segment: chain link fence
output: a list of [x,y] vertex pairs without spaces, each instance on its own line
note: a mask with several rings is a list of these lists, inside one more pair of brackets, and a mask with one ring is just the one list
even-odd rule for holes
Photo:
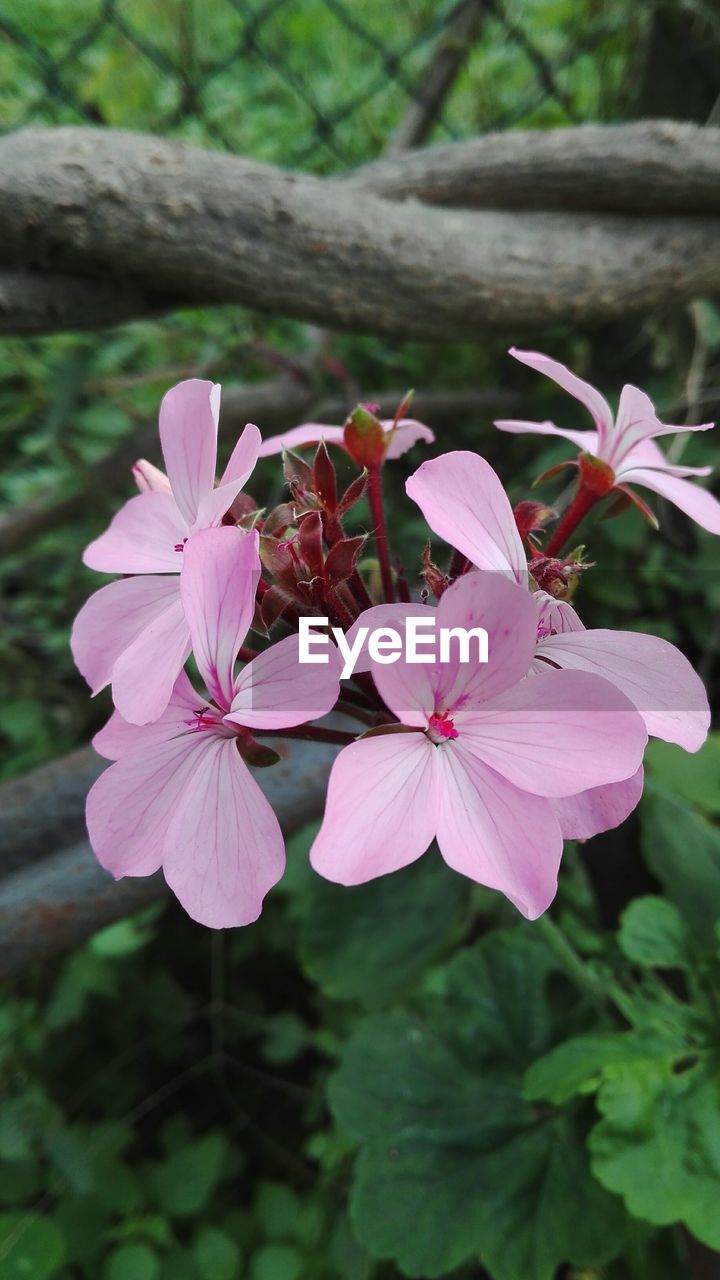
[[493,128],[619,118],[632,73],[627,24],[643,27],[644,15],[623,0],[609,7],[590,0],[447,0],[362,0],[255,0],[153,0],[78,0],[61,5],[55,0],[0,0],[0,131],[32,124],[90,123],[165,134],[269,161],[328,173],[380,155],[408,112],[426,113],[424,134],[439,142]]

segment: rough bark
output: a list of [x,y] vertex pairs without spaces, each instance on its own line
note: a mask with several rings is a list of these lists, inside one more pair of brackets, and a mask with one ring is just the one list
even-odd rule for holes
[[378,161],[352,172],[345,181],[355,189],[394,200],[415,199],[430,204],[469,209],[566,210],[636,213],[651,219],[669,213],[720,214],[720,131],[672,121],[656,120],[617,126],[589,125],[540,131],[499,132],[458,143],[445,144]]
[[[66,759],[43,767],[26,778],[5,784],[0,791],[4,814],[9,812],[18,841],[13,849],[11,830],[3,832],[3,866],[25,864],[0,879],[0,976],[8,977],[77,944],[103,926],[168,893],[162,875],[139,879],[127,878],[117,882],[98,865],[87,842],[81,836],[85,793],[104,763],[88,748]],[[276,812],[287,834],[315,816],[321,809],[329,767],[337,748],[313,743],[291,742],[283,745],[284,757],[278,765],[255,774]]]
[[141,294],[151,308],[232,302],[341,329],[427,340],[473,339],[493,328],[517,330],[561,321],[588,324],[713,291],[720,287],[720,218],[665,216],[649,218],[589,213],[462,211],[393,203],[343,182],[298,175],[165,140],[108,130],[62,128],[25,131],[0,139],[0,256],[14,268],[75,274]]

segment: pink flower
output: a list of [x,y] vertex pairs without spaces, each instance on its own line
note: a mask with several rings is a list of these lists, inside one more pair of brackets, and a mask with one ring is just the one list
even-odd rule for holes
[[237,749],[256,731],[291,727],[329,712],[339,694],[338,661],[325,666],[301,666],[298,661],[298,639],[294,635],[267,649],[235,675],[234,662],[254,614],[254,592],[250,586],[259,571],[258,535],[225,527],[200,532],[187,543],[181,590],[196,660],[212,700],[200,698],[182,670],[176,681],[169,703],[156,723],[139,726],[125,721],[117,711],[93,742],[99,753],[116,762],[99,777],[87,797],[87,820],[90,842],[100,863],[116,877],[150,875],[162,867],[167,882],[189,914],[199,922],[218,929],[246,924],[258,918],[266,892],[281,878],[285,864],[284,842],[277,818]]
[[[578,672],[554,671],[539,680],[525,679],[535,651],[537,608],[528,591],[496,574],[471,573],[458,580],[443,595],[436,610],[438,627],[484,627],[488,634],[489,663],[411,665],[404,662],[373,668],[379,694],[401,723],[343,748],[332,768],[323,824],[311,851],[312,866],[323,876],[346,885],[361,883],[414,862],[436,837],[444,860],[456,871],[505,894],[527,918],[535,918],[547,908],[555,894],[563,837],[550,800],[632,777],[639,769],[647,736],[641,720],[628,700],[604,679]],[[407,606],[399,611],[400,621],[407,616]]]
[[594,421],[595,431],[581,431],[559,428],[549,421],[539,423],[520,420],[499,420],[494,423],[501,430],[513,433],[532,433],[561,436],[570,440],[584,453],[594,456],[606,465],[614,478],[613,488],[624,490],[627,485],[639,485],[653,491],[674,504],[702,527],[715,534],[720,534],[720,502],[708,491],[690,482],[687,477],[708,476],[713,468],[675,466],[669,463],[653,439],[664,435],[709,430],[714,423],[695,425],[663,425],[658,419],[651,401],[645,393],[630,384],[623,386],[616,418],[600,392],[573,374],[562,364],[542,354],[511,348],[510,352],[516,359],[549,377],[583,404]]
[[85,549],[84,563],[100,572],[136,575],[100,588],[80,610],[73,627],[71,646],[75,662],[95,694],[112,681],[114,702],[126,719],[141,725],[157,719],[167,705],[177,677],[190,651],[189,634],[180,597],[180,580],[187,543],[200,530],[217,525],[247,481],[255,465],[262,439],[257,427],[248,423],[237,443],[217,488],[215,482],[220,386],[196,378],[178,384],[166,394],[161,404],[159,422],[162,449],[168,475],[141,459],[132,470],[141,493],[125,503],[105,532]]
[[[264,440],[259,451],[259,457],[274,455],[285,449],[293,450],[306,445],[316,445],[322,440],[344,446],[344,427],[317,423],[306,423]],[[433,443],[435,436],[428,426],[415,419],[403,418],[398,421],[385,456],[389,459],[399,458],[420,440]],[[381,424],[386,433],[393,431],[394,423],[392,419],[381,420]]]

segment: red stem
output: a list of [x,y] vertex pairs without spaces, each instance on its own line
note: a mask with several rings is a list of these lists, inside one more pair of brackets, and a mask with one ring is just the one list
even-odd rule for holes
[[379,465],[373,465],[368,468],[368,497],[374,529],[384,595],[386,603],[395,603],[395,596],[388,538],[385,517],[382,490],[381,470]]
[[356,735],[338,730],[326,729],[314,726],[309,725],[283,729],[256,729],[253,735],[259,738],[270,736],[326,743],[343,746],[348,745],[355,741]]
[[601,499],[602,495],[581,484],[568,508],[555,529],[551,538],[543,552],[544,556],[557,557],[572,534],[594,505]]

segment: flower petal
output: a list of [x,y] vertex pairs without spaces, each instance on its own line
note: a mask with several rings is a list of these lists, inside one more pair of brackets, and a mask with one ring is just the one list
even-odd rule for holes
[[179,595],[166,609],[151,621],[119,657],[114,665],[112,683],[113,701],[125,720],[137,725],[144,725],[159,718],[169,703],[178,676],[190,652],[190,634]]
[[597,448],[597,432],[572,430],[558,427],[550,421],[536,422],[513,419],[494,420],[494,426],[507,433],[516,434],[529,434],[552,435],[568,439],[579,449],[584,452],[595,453]]
[[269,437],[263,440],[259,450],[259,457],[265,457],[275,455],[286,449],[293,450],[306,444],[316,444],[322,441],[343,444],[344,432],[343,427],[320,423],[306,423],[274,436]]
[[[406,453],[416,443],[420,441],[431,443],[435,441],[435,435],[429,427],[418,420],[408,418],[399,420],[390,443],[387,449],[386,458],[390,460],[397,459]],[[381,420],[381,424],[386,432],[390,431],[393,426],[393,419]]]
[[234,695],[233,672],[235,660],[253,618],[256,591],[260,570],[258,532],[244,532],[231,526],[201,531],[192,537],[186,545],[181,583],[181,594],[196,660],[209,692],[223,710],[229,710]]
[[438,806],[437,839],[443,859],[454,870],[480,884],[501,891],[527,919],[534,919],[545,911],[555,896],[563,842],[559,825],[548,800],[521,791],[460,748],[456,742],[450,742],[436,749],[439,801]]
[[178,384],[167,392],[161,403],[159,419],[160,438],[167,471],[175,500],[189,527],[194,524],[201,499],[214,487],[217,452],[217,436],[221,386],[202,379],[189,379]]
[[420,857],[430,844],[434,834],[434,749],[424,734],[402,733],[365,739],[343,749],[335,760],[330,775],[323,823],[311,849],[310,860],[315,870],[325,878],[344,885],[360,884],[408,865]]
[[668,474],[664,471],[641,468],[635,468],[622,473],[622,484],[636,484],[654,491],[676,506],[703,528],[716,535],[720,535],[720,502],[712,493],[689,480]]
[[260,432],[254,424],[247,424],[232,454],[218,487],[210,490],[200,500],[194,531],[211,527],[219,523],[245,485],[253,471],[257,460],[261,441]]
[[[591,629],[547,637],[539,643],[535,654],[546,656],[562,668],[594,673],[610,681],[630,700],[640,713],[650,734],[678,744],[689,751],[697,751],[706,738],[710,720],[706,689],[685,656],[673,645],[659,637],[637,632]],[[535,664],[536,671],[546,670],[545,664]]]
[[180,572],[182,567],[181,552],[188,530],[172,495],[157,491],[147,491],[128,500],[115,516],[106,531],[87,546],[82,558],[85,565],[101,572],[130,574]]
[[644,771],[642,765],[632,777],[623,781],[591,789],[576,795],[552,800],[551,804],[560,825],[564,839],[587,840],[598,834],[615,828],[621,824],[637,806],[642,794],[644,779]]
[[158,720],[140,726],[127,721],[115,710],[105,725],[93,736],[92,745],[97,753],[110,760],[117,760],[134,751],[146,749],[159,742],[166,741],[196,727],[200,714],[209,710],[208,704],[197,694],[183,669],[175,683],[170,701]]
[[95,695],[111,681],[114,665],[125,649],[173,602],[179,600],[179,582],[177,577],[149,575],[124,579],[104,586],[94,593],[80,610],[73,624],[70,643],[74,661]]
[[140,492],[156,491],[171,494],[172,490],[168,477],[156,466],[142,457],[136,461],[132,468],[133,477]]
[[234,739],[201,734],[208,746],[196,756],[196,769],[187,782],[184,799],[170,818],[164,845],[163,868],[166,880],[191,918],[211,928],[227,928],[245,925],[259,918],[265,893],[281,879],[285,866],[285,850],[281,829],[271,806],[239,755]]
[[509,354],[521,362],[553,380],[558,385],[579,401],[587,408],[594,420],[600,443],[613,424],[613,413],[608,403],[599,391],[590,384],[573,374],[566,366],[541,353],[510,348]]
[[368,643],[370,634],[381,628],[392,628],[404,637],[408,617],[427,618],[436,618],[436,610],[434,606],[403,602],[392,604],[381,604],[373,606],[363,612],[345,634],[347,644],[352,650],[359,629],[366,628],[368,633],[358,653],[353,674],[371,672],[376,665],[370,657]]
[[525,680],[489,703],[454,717],[462,746],[517,787],[547,797],[564,796],[628,778],[639,768],[647,741],[646,727],[630,701],[609,681],[578,671],[549,671],[542,678]]
[[342,664],[336,646],[328,644],[328,665],[301,664],[299,658],[299,636],[292,635],[266,649],[245,666],[236,679],[231,714],[225,717],[226,722],[256,729],[286,728],[316,719],[330,712],[338,698],[340,690],[339,676]]
[[160,867],[169,822],[197,766],[197,761],[210,740],[197,734],[154,745],[149,750],[130,753],[103,772],[92,787],[87,797],[86,814],[90,843],[100,864],[115,877],[150,875]]
[[473,565],[485,570],[511,571],[517,581],[526,581],[527,561],[509,500],[496,473],[483,457],[468,451],[454,451],[424,462],[406,482],[406,493],[420,508],[432,531],[465,555]]

